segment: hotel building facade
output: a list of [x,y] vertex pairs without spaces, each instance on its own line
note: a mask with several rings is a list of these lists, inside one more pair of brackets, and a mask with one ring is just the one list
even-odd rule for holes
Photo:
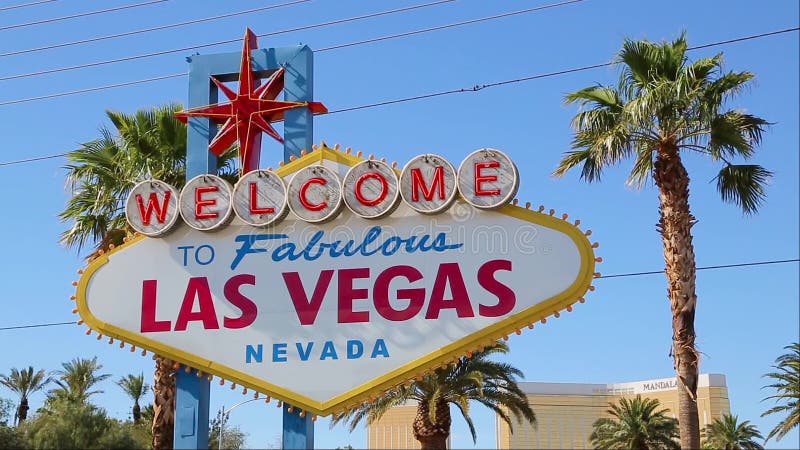
[[[503,419],[496,417],[496,440],[498,449],[592,449],[589,440],[593,423],[599,418],[608,416],[609,403],[615,403],[622,398],[632,398],[637,395],[658,400],[662,407],[669,410],[668,415],[677,418],[677,386],[675,378],[660,379],[608,384],[552,383],[526,382],[519,383],[537,417],[537,428],[524,424],[515,424],[513,435]],[[414,439],[412,426],[416,411],[416,404],[392,408],[379,421],[367,427],[367,449],[419,449],[419,443]],[[700,374],[698,390],[698,409],[701,428],[722,415],[730,412],[725,376],[720,374]],[[454,411],[453,420],[461,420]]]

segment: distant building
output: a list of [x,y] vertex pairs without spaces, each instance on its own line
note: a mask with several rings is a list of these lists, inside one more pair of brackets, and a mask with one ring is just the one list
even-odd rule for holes
[[[496,425],[497,449],[592,449],[589,440],[593,423],[599,418],[608,416],[609,403],[615,403],[622,398],[632,398],[639,394],[644,398],[658,399],[663,408],[668,408],[670,417],[677,417],[677,387],[675,378],[661,379],[609,384],[548,383],[522,382],[519,387],[527,394],[529,404],[537,415],[537,429],[527,425],[515,425],[513,435],[509,431],[509,427],[498,416]],[[698,415],[701,429],[723,414],[730,412],[725,376],[720,374],[700,374],[698,389]]]
[[[381,419],[367,427],[367,449],[420,449],[422,445],[414,438],[413,431],[413,424],[417,410],[416,401],[412,404],[394,407],[387,411]],[[450,440],[448,437],[447,447],[450,448]],[[453,420],[458,420],[458,416],[453,416]]]
[[[512,435],[507,425],[498,416],[496,426],[497,449],[590,449],[589,438],[593,424],[599,417],[606,417],[609,404],[616,402],[621,398],[631,398],[637,395],[658,400],[673,418],[677,416],[677,388],[675,378],[660,379],[610,384],[592,384],[521,382],[520,386],[527,395],[529,403],[536,413],[538,427],[534,429],[528,425],[515,425]],[[416,413],[416,404],[392,408],[377,422],[367,427],[367,449],[420,449],[419,442],[414,438],[412,426]],[[701,374],[699,379],[698,396],[698,409],[701,428],[723,414],[730,412],[725,376],[720,374]],[[456,412],[452,420],[459,420]]]

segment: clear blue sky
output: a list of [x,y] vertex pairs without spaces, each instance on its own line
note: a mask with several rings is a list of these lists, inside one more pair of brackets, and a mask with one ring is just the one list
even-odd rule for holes
[[[691,46],[799,26],[797,1],[687,1],[657,2],[588,0],[577,4],[430,33],[318,53],[315,59],[315,98],[336,109],[609,62],[625,38],[672,39],[685,29]],[[660,240],[655,231],[658,200],[652,185],[638,192],[624,185],[629,164],[607,172],[602,184],[585,185],[573,173],[560,180],[549,176],[571,139],[569,120],[576,110],[562,105],[563,94],[592,84],[615,82],[617,69],[607,67],[489,89],[321,117],[316,120],[315,137],[402,163],[422,152],[437,152],[457,162],[473,149],[490,146],[505,150],[518,164],[522,180],[518,198],[580,218],[601,244],[598,252],[605,260],[598,269],[605,274],[660,270],[664,264]],[[698,266],[798,258],[798,32],[692,51],[692,59],[724,52],[727,70],[752,70],[758,78],[735,104],[773,122],[755,161],[776,172],[761,213],[750,218],[720,201],[711,181],[717,167],[702,158],[685,157],[692,177],[691,208],[698,220],[693,233]],[[570,314],[512,338],[510,361],[524,371],[526,380],[558,382],[619,382],[672,376],[670,315],[663,275],[597,280],[597,290]],[[699,271],[697,329],[702,372],[726,374],[732,411],[767,433],[779,418],[758,416],[767,408],[764,374],[785,345],[798,339],[798,264]],[[2,200],[0,327],[71,320],[69,295],[83,256],[58,246],[58,235],[66,227],[56,219],[65,202],[63,158],[0,167]],[[376,2],[316,0],[304,4],[206,23],[48,51],[0,58],[0,77],[232,39],[238,42],[197,50],[204,53],[237,52],[245,26],[259,34],[413,4],[409,0]],[[46,100],[0,106],[3,142],[0,162],[64,152],[98,136],[106,108],[128,112],[186,98],[187,79],[174,79]],[[0,53],[172,23],[251,8],[268,2],[174,0],[141,8],[21,28],[0,29]],[[53,371],[70,358],[98,356],[113,379],[130,372],[152,376],[152,361],[89,338],[75,325],[0,332],[0,372],[29,365]],[[462,0],[401,14],[260,39],[260,47],[306,44],[319,48],[548,4],[544,1],[489,2]],[[22,79],[0,81],[0,102],[186,71],[188,50],[161,56]],[[247,432],[250,447],[273,445],[280,431],[279,409],[253,402],[234,411],[230,420]],[[122,0],[83,2],[65,0],[0,13],[0,27],[135,2]],[[363,428],[351,434],[322,420],[317,423],[317,447],[365,446]],[[110,379],[95,400],[114,416],[125,418],[130,402]],[[494,417],[478,406],[474,410],[481,448],[494,447]],[[244,400],[240,394],[215,386],[212,390],[212,410]],[[453,447],[472,448],[468,432],[460,418],[454,418]],[[281,158],[279,146],[265,144],[263,165],[272,165]],[[798,448],[796,430],[773,447]],[[31,398],[34,409],[44,400],[41,392]],[[0,7],[22,1],[3,0]]]

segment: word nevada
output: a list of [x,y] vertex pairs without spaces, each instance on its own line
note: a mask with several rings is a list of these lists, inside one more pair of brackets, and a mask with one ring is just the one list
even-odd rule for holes
[[378,219],[389,215],[402,202],[421,214],[438,214],[448,209],[458,194],[468,203],[479,209],[495,209],[504,205],[516,194],[519,184],[518,170],[511,159],[498,149],[478,149],[466,157],[457,170],[443,157],[431,154],[413,157],[399,173],[385,162],[369,159],[353,165],[341,179],[336,171],[323,164],[313,164],[300,169],[287,181],[271,170],[254,170],[243,175],[234,186],[216,175],[200,175],[188,181],[180,193],[172,186],[160,180],[149,180],[139,183],[131,190],[125,205],[126,219],[133,229],[146,236],[155,237],[162,236],[173,229],[180,216],[191,228],[201,231],[212,231],[228,223],[234,214],[246,224],[256,227],[265,227],[277,224],[291,212],[301,220],[310,223],[322,223],[334,219],[345,206],[356,215],[366,219]]

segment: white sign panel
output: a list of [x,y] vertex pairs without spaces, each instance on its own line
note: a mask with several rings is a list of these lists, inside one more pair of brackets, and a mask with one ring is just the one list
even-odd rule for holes
[[[421,215],[403,203],[384,222],[360,217],[347,209],[325,224],[311,224],[291,213],[275,227],[257,228],[238,220],[212,234],[182,225],[163,238],[138,238],[91,263],[79,285],[78,304],[82,318],[93,329],[291,403],[313,413],[326,414],[344,408],[485,345],[571,305],[587,290],[593,276],[594,258],[591,245],[581,231],[561,219],[509,205],[496,210],[483,210],[462,203],[435,217]],[[313,176],[344,176],[351,165],[326,161],[324,155],[312,164],[327,167]],[[286,179],[304,163],[301,159],[277,172]]]

